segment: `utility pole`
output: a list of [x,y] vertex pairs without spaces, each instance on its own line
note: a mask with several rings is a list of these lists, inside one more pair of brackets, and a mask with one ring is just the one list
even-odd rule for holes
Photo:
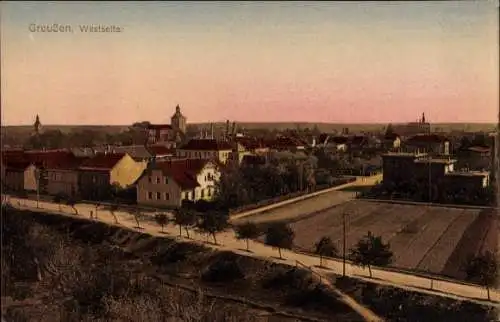
[[346,214],[344,211],[343,216],[343,276],[346,276]]

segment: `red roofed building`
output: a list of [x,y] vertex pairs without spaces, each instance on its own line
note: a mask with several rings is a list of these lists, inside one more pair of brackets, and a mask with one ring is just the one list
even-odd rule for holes
[[187,120],[185,116],[181,112],[178,104],[174,113],[171,118],[171,124],[151,124],[147,127],[148,139],[148,143],[151,144],[163,143],[172,142],[180,143],[184,138],[186,131]]
[[181,158],[196,159],[209,159],[218,161],[222,164],[226,164],[230,160],[233,147],[229,143],[225,141],[221,141],[214,139],[192,139],[182,146],[177,149],[177,156]]
[[215,182],[219,180],[220,174],[218,166],[214,161],[203,159],[173,159],[168,161],[154,163],[147,169],[144,172],[137,182],[137,203],[140,204],[161,207],[180,207],[183,200],[197,201],[202,199],[209,200],[214,197],[215,189]]
[[153,146],[148,146],[147,148],[153,157],[157,160],[168,158],[175,156],[175,149],[173,148],[168,148],[167,146],[161,145],[151,145]]
[[81,162],[78,167],[79,177],[79,188],[82,199],[95,200],[109,198],[111,190],[111,186],[115,185],[124,188],[131,186],[140,176],[147,166],[147,162],[137,162],[129,154],[117,153],[112,154],[106,153],[102,153]]

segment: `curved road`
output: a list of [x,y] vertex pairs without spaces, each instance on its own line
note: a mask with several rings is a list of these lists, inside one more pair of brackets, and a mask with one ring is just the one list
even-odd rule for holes
[[[351,264],[346,263],[346,275],[380,284],[389,285],[421,293],[432,294],[445,297],[463,300],[470,300],[477,303],[500,307],[500,292],[497,288],[490,290],[491,301],[487,299],[487,292],[485,288],[478,286],[454,281],[438,280],[411,274],[378,268],[372,268],[374,280],[369,278],[368,270]],[[315,256],[283,250],[285,260],[276,260],[277,250],[258,242],[250,241],[252,253],[245,252],[245,241],[236,239],[233,231],[228,231],[217,235],[217,240],[222,245],[214,247],[232,251],[246,256],[263,257],[271,261],[276,261],[295,266],[297,260],[311,267],[319,264],[319,259]],[[36,201],[9,197],[11,204],[16,207],[34,209],[42,212],[48,210],[54,213],[59,213],[59,205],[49,202],[39,202],[40,209],[36,209]],[[336,274],[342,274],[342,261],[331,259],[325,261],[324,265],[327,269],[314,268],[315,271],[323,275]],[[162,236],[159,232],[159,226],[154,223],[153,217],[154,213],[143,213],[145,217],[150,217],[152,220],[142,220],[141,225],[144,228],[140,231],[153,235]],[[136,224],[131,214],[127,212],[116,211],[120,224],[128,228],[135,229]],[[90,211],[95,212],[95,205],[79,204],[76,207],[81,217],[89,217]],[[100,209],[98,213],[99,220],[113,224],[114,220],[109,211]],[[169,235],[178,236],[178,228],[170,225],[164,229]],[[206,242],[206,236],[191,232],[193,239],[202,242]],[[62,205],[62,213],[74,215],[74,211],[70,207]]]

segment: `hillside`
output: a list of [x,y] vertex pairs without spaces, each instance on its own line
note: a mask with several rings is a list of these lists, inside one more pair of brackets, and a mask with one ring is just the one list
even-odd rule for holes
[[[229,252],[212,250],[204,246],[179,241],[171,237],[161,238],[82,219],[22,211],[8,208],[2,211],[2,314],[10,320],[19,321],[241,321],[360,321],[360,317],[314,281],[309,272],[299,269],[242,256]],[[334,279],[336,285],[390,321],[458,321],[487,321],[488,309],[479,306],[437,297],[420,295],[367,283]]]

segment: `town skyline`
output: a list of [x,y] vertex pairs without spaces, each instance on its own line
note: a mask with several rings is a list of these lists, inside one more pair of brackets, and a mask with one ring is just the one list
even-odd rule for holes
[[[223,122],[227,119],[243,123],[289,123],[378,124],[414,122],[424,111],[430,123],[498,123],[498,3],[485,2],[366,3],[229,3],[86,3],[2,3],[2,125],[31,125],[37,113],[45,125],[124,125],[139,121],[167,123],[178,103],[189,123]],[[73,26],[73,32],[50,33],[33,30],[32,24],[39,26],[54,23]],[[87,33],[79,31],[81,25],[119,26],[120,32]]]

